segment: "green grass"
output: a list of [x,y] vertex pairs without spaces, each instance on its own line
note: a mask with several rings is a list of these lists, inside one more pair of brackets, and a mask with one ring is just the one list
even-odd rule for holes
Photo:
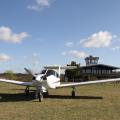
[[32,96],[27,97],[22,93],[24,93],[24,89],[25,87],[18,86],[4,83],[0,83],[0,95],[2,98],[0,101],[0,120],[119,120],[120,114],[120,84],[116,84],[116,85],[112,84],[96,85],[85,86],[79,87],[76,88],[76,95],[75,99],[70,98],[72,88],[66,88],[53,90],[53,89],[49,91],[50,96],[47,99],[46,97],[42,103],[38,102],[38,99],[33,99],[33,94],[30,95]]

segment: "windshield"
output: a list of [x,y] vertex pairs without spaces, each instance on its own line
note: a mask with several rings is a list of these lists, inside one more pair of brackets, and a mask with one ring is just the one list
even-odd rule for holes
[[48,76],[53,75],[57,77],[58,77],[58,73],[56,71],[52,70],[48,70],[46,74]]
[[45,74],[47,70],[42,70],[40,74]]

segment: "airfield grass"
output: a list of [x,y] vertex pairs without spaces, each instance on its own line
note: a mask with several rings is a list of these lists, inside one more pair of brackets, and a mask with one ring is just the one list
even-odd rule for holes
[[0,120],[120,120],[120,84],[105,84],[93,85],[77,87],[76,90],[76,95],[75,99],[71,98],[71,88],[53,89],[49,91],[50,95],[46,98],[45,98],[43,102],[38,102],[38,99],[33,99],[33,94],[32,92],[28,98],[24,94],[24,89],[25,87],[18,86],[4,83],[0,83]]

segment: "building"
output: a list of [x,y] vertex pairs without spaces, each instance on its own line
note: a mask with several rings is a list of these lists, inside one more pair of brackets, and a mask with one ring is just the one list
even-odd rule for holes
[[109,78],[115,78],[120,77],[120,73],[115,71],[119,69],[120,69],[119,67],[111,66],[112,65],[100,64],[98,63],[99,57],[96,57],[90,56],[85,58],[86,66],[82,66],[80,67],[81,71],[81,76],[85,77],[83,78],[89,78],[87,79],[92,78],[93,78],[93,77],[98,79]]
[[[117,72],[118,69],[120,69],[119,67],[117,67],[110,65],[103,64],[99,64],[99,57],[96,57],[90,56],[85,58],[86,65],[84,66],[79,66],[77,65],[79,64],[74,64],[79,67],[77,67],[77,70],[75,74],[76,75],[72,75],[71,76],[72,72],[66,72],[66,75],[69,81],[73,81],[77,82],[82,81],[94,80],[101,79],[116,78],[120,77],[120,72]],[[74,77],[74,81],[73,79]]]

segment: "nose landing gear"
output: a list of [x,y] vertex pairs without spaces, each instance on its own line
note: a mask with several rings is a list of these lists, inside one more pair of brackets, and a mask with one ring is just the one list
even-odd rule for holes
[[38,98],[40,103],[41,102],[43,101],[43,92],[42,88],[38,86],[36,89],[35,98]]
[[43,100],[43,94],[42,90],[39,89],[38,94],[39,102],[42,102]]

